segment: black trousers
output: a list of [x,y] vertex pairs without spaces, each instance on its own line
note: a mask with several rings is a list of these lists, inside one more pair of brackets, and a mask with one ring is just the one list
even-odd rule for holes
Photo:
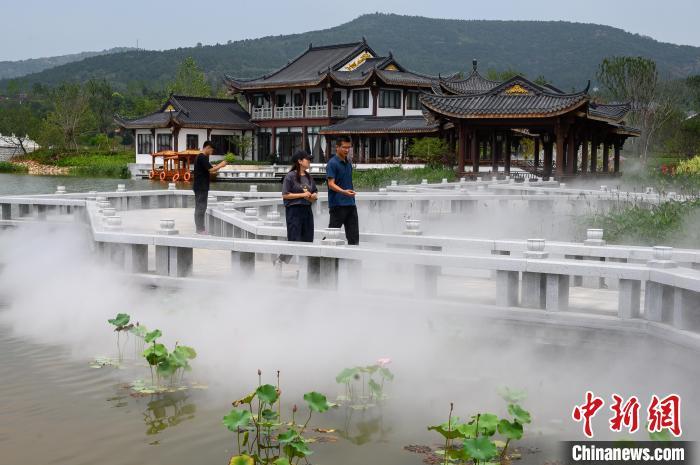
[[[314,221],[312,209],[311,205],[293,205],[285,208],[285,212],[287,231],[287,241],[309,242],[313,242],[314,236]],[[279,259],[285,263],[289,263],[291,255],[280,255]]]
[[196,231],[200,233],[205,231],[205,224],[204,220],[207,207],[208,191],[194,191],[195,197],[195,205],[194,216]]
[[346,238],[349,245],[359,245],[359,224],[357,210],[356,206],[352,205],[353,206],[334,206],[329,209],[330,216],[329,227],[332,228],[339,228],[344,225]]

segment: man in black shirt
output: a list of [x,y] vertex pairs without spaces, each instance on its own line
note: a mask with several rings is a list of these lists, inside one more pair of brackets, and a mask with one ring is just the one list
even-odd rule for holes
[[210,174],[216,173],[227,164],[225,160],[212,167],[208,157],[215,151],[211,141],[205,141],[203,145],[202,152],[196,157],[194,165],[194,174],[193,189],[195,197],[195,210],[194,215],[196,230],[197,234],[205,234],[204,218],[207,207],[207,202],[210,185]]

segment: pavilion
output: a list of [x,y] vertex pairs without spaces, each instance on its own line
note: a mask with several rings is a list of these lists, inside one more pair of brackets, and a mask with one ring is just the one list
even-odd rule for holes
[[[625,118],[630,110],[630,104],[603,104],[594,102],[588,91],[590,84],[580,91],[564,92],[549,84],[539,84],[518,75],[502,82],[493,81],[480,76],[474,60],[472,72],[465,79],[440,79],[432,85],[432,93],[422,93],[421,98],[424,114],[429,123],[438,125],[457,155],[458,172],[469,175],[465,168],[470,165],[472,174],[478,173],[482,164],[490,165],[495,173],[502,164],[507,175],[511,172],[513,146],[524,137],[534,140],[533,162],[521,163],[526,170],[550,178],[554,173],[558,177],[589,173],[618,173],[620,169],[620,152],[626,138],[639,136],[639,130],[626,126]],[[598,167],[598,150],[602,145],[602,164]],[[612,167],[610,162],[612,147]]]

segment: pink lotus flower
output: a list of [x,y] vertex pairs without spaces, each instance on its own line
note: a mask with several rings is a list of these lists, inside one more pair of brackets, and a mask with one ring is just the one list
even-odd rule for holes
[[391,358],[386,357],[384,358],[380,358],[377,360],[377,364],[381,367],[383,368],[384,367],[392,362]]

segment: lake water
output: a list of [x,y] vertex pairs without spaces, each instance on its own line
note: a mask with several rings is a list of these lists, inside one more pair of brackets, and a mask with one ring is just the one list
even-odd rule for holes
[[[57,185],[64,185],[68,192],[109,191],[115,191],[118,184],[125,184],[128,190],[157,190],[167,188],[167,183],[142,179],[123,179],[91,178],[64,176],[40,176],[0,173],[0,195],[35,194],[47,194],[54,193]],[[211,182],[211,190],[248,191],[251,183]],[[259,191],[279,191],[282,184],[274,183],[261,183],[257,186]],[[183,183],[178,183],[178,189],[191,189],[191,184]]]

